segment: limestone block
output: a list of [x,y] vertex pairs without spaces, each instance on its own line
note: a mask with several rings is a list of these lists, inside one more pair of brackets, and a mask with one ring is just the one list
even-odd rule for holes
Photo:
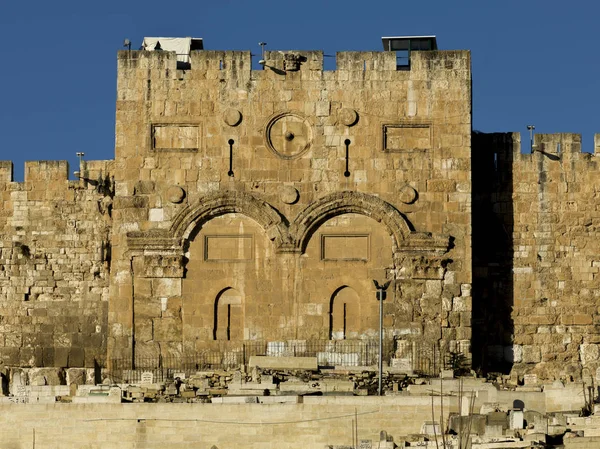
[[149,213],[148,218],[151,221],[163,221],[164,219],[164,209],[162,208],[151,208],[153,209],[149,209]]
[[424,423],[423,422],[420,433],[424,435],[441,435],[441,431],[440,426],[438,422],[434,422],[428,421]]
[[580,348],[580,357],[581,363],[585,366],[586,364],[593,363],[598,361],[600,357],[600,346],[596,344],[589,344],[585,343],[580,345],[579,350]]
[[175,297],[181,295],[181,279],[164,278],[152,279],[152,291],[155,296],[164,297]]
[[452,302],[453,306],[452,305],[452,310],[456,312],[470,312],[472,309],[472,298],[469,296],[462,296],[453,298]]
[[154,328],[153,337],[155,341],[162,342],[177,341],[181,341],[182,335],[181,320],[177,318],[159,318],[153,320]]
[[521,345],[516,345],[504,347],[504,360],[509,362],[518,363],[522,362],[523,358],[523,349]]
[[31,368],[28,372],[29,385],[37,386],[52,385],[65,385],[65,374],[63,368]]
[[257,356],[251,356],[249,360],[248,367],[254,367],[256,366],[265,369],[294,369],[317,370],[317,357],[279,357]]
[[539,363],[541,360],[541,350],[539,347],[530,345],[522,345],[522,363]]
[[84,368],[67,368],[66,371],[66,385],[83,385],[87,383],[87,370]]

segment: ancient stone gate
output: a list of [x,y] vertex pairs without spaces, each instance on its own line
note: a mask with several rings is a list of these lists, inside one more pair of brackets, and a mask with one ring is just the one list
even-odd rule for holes
[[[471,327],[471,90],[470,54],[465,51],[412,52],[409,70],[398,66],[395,52],[338,52],[335,71],[323,70],[323,52],[266,52],[263,70],[252,70],[250,52],[193,50],[184,67],[172,51],[119,51],[115,160],[82,162],[79,181],[68,181],[66,166],[29,162],[24,183],[12,182],[12,165],[3,164],[0,178],[4,209],[0,286],[3,321],[1,353],[4,364],[75,366],[139,357],[180,356],[208,349],[217,342],[238,341],[288,342],[374,339],[378,333],[378,305],[373,280],[393,282],[384,305],[384,337],[405,349],[407,342],[419,342],[470,355]],[[55,320],[73,305],[83,311],[62,326]]]

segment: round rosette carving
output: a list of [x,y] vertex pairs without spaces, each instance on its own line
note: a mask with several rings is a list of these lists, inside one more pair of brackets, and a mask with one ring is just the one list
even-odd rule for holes
[[349,108],[341,109],[338,115],[339,121],[344,125],[349,127],[355,125],[358,120],[358,113],[353,109]]
[[282,202],[286,204],[294,204],[298,201],[299,197],[299,191],[295,187],[291,186],[284,186],[280,188],[279,195]]
[[233,127],[238,125],[242,120],[242,116],[241,112],[235,109],[230,108],[225,111],[223,115],[223,119],[226,124]]
[[411,204],[415,202],[418,198],[418,194],[416,190],[411,186],[406,184],[400,188],[399,193],[399,199],[402,203],[407,204]]
[[313,138],[313,134],[312,127],[307,119],[298,113],[292,112],[283,112],[275,115],[268,121],[265,132],[266,146],[278,156],[284,159],[293,159],[299,157],[310,149]]
[[182,202],[185,197],[185,193],[184,189],[179,186],[172,186],[168,189],[167,194],[167,198],[171,203],[178,204]]

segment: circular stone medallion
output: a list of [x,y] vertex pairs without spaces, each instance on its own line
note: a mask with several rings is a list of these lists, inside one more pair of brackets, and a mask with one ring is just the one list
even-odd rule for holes
[[345,109],[341,109],[338,116],[341,123],[347,126],[353,126],[358,120],[358,116],[357,112],[353,109],[347,108],[343,108]]
[[168,189],[167,194],[167,199],[172,203],[177,204],[182,202],[185,197],[185,192],[182,187],[176,186],[172,186]]
[[291,186],[284,186],[280,189],[279,193],[281,201],[286,204],[293,204],[297,202],[299,198],[299,192],[295,187]]
[[406,184],[400,188],[399,193],[399,199],[402,203],[407,204],[411,204],[415,202],[418,198],[418,194],[416,190],[411,186]]
[[265,135],[267,146],[276,154],[280,157],[286,159],[292,159],[298,157],[304,153],[309,149],[312,142],[312,129],[308,120],[304,117],[296,113],[280,113],[271,118],[267,125]]
[[242,120],[242,116],[241,112],[235,109],[230,108],[225,111],[223,115],[223,119],[226,124],[233,127],[238,125],[241,121]]

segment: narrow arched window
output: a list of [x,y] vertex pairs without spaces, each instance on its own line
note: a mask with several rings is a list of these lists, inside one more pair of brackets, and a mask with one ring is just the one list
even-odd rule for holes
[[357,338],[360,327],[359,299],[355,290],[347,286],[342,286],[335,291],[331,297],[330,304],[330,322],[329,337],[333,340],[341,340],[349,338]]
[[236,290],[228,286],[218,294],[214,303],[214,315],[213,340],[239,340],[243,339],[243,321],[242,298],[241,294]]

